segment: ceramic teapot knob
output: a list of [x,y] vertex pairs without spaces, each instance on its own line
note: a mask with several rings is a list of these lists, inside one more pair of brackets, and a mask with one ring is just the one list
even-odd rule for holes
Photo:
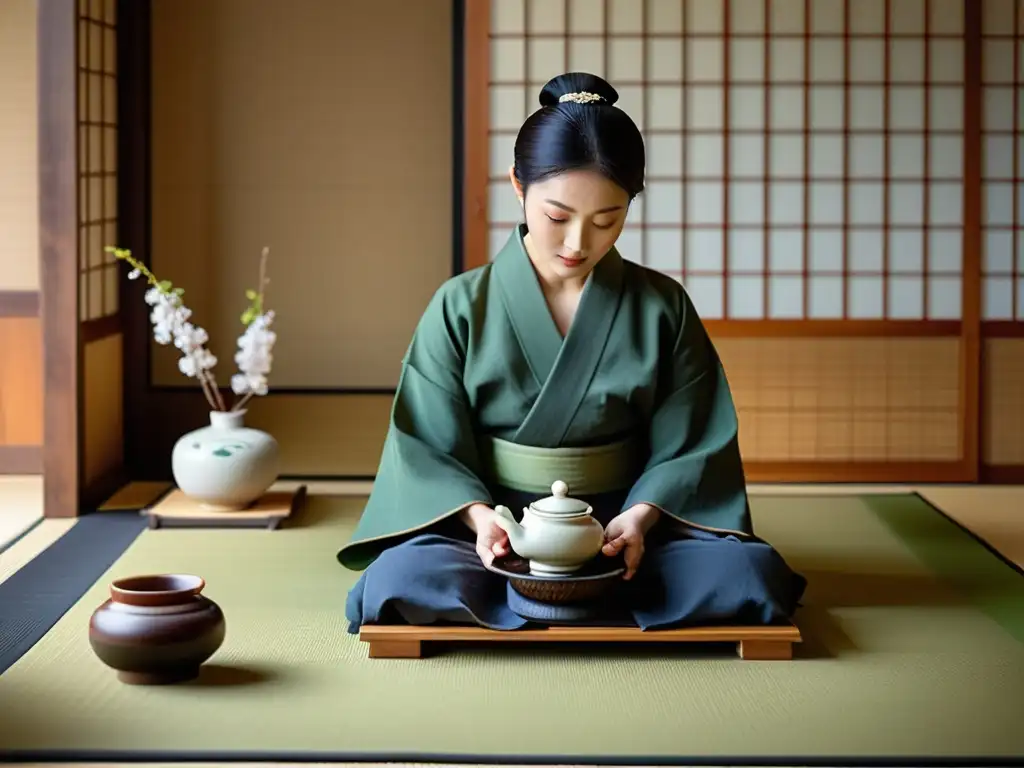
[[568,485],[563,481],[555,481],[551,487],[552,493],[556,498],[566,498],[568,491]]

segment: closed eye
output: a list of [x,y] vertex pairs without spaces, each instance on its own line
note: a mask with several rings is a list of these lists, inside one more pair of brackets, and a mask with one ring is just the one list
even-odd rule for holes
[[[600,230],[607,230],[612,228],[616,224],[613,222],[605,225],[593,224],[594,227]],[[567,223],[568,219],[557,219],[547,214],[545,214],[550,221],[554,223],[559,224]]]

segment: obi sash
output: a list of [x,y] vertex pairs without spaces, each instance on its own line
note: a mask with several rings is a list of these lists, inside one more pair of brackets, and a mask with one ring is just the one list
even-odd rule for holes
[[635,481],[640,471],[643,454],[637,441],[632,439],[597,446],[552,448],[528,446],[488,436],[482,438],[480,449],[482,459],[490,480],[506,488],[523,492],[548,494],[556,480],[567,483],[570,495],[591,495],[628,489]]

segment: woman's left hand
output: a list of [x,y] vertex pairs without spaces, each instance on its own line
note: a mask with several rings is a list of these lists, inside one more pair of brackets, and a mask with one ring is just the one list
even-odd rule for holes
[[623,552],[626,569],[623,579],[631,579],[640,565],[644,552],[644,539],[647,532],[657,521],[660,515],[660,510],[647,504],[638,504],[622,512],[610,521],[605,530],[605,543],[601,552],[608,556],[615,556]]

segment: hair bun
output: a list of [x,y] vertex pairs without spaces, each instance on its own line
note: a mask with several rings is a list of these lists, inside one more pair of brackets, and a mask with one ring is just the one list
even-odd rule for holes
[[545,107],[557,105],[563,96],[576,93],[585,93],[597,95],[601,99],[592,103],[612,105],[618,101],[618,93],[607,81],[600,77],[589,73],[573,72],[556,76],[547,82],[540,92],[539,99],[541,106]]

